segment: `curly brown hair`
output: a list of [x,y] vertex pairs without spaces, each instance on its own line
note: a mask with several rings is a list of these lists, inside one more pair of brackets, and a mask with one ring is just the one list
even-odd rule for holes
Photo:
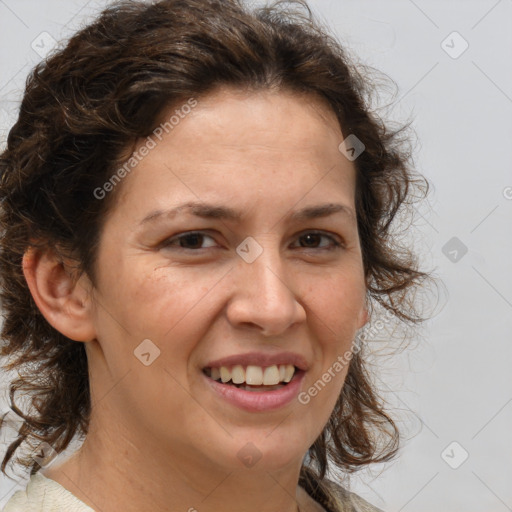
[[[21,444],[45,441],[58,452],[65,449],[77,434],[87,434],[91,406],[85,344],[71,340],[50,326],[35,304],[23,274],[22,259],[29,246],[52,247],[76,262],[77,269],[95,283],[95,260],[103,224],[118,195],[120,187],[99,201],[92,192],[106,182],[134,141],[151,134],[163,110],[190,97],[198,98],[223,85],[252,90],[270,89],[306,93],[323,98],[336,115],[344,134],[356,134],[366,148],[354,163],[357,172],[356,208],[369,305],[381,305],[407,326],[421,321],[410,295],[428,275],[420,270],[415,255],[400,243],[393,223],[399,212],[410,211],[413,201],[427,193],[428,183],[413,170],[410,146],[402,128],[390,129],[369,105],[374,89],[370,79],[370,68],[354,64],[334,37],[315,19],[304,0],[276,1],[273,5],[250,10],[239,0],[164,0],[154,3],[127,1],[116,3],[30,73],[17,122],[10,131],[6,150],[0,155],[0,298],[4,316],[1,355],[10,357],[4,368],[19,371],[9,388],[11,410],[24,419],[16,440],[9,445],[2,463],[2,472]],[[329,463],[349,473],[361,466],[390,459],[398,450],[399,430],[388,415],[365,366],[366,344],[353,355],[343,389],[327,424],[309,451],[301,472],[302,485],[320,495]],[[16,462],[36,473],[40,467],[32,458],[19,456]],[[30,412],[24,411],[14,403],[18,392],[29,398]],[[330,500],[328,490],[321,501]]]

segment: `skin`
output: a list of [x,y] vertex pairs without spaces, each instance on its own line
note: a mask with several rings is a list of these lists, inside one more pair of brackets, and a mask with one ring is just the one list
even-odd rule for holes
[[[300,391],[308,390],[351,346],[356,333],[367,321],[363,265],[355,215],[355,167],[337,150],[344,137],[335,116],[320,99],[280,91],[246,92],[224,88],[198,99],[198,105],[156,146],[118,186],[116,203],[106,220],[100,242],[95,287],[86,276],[74,276],[69,261],[57,258],[52,252],[27,251],[24,260],[25,275],[35,301],[47,320],[70,339],[85,343],[89,365],[92,405],[90,429],[82,448],[71,458],[42,470],[44,475],[57,481],[91,507],[104,512],[122,511],[287,512],[317,510],[297,485],[303,457],[328,420],[345,379],[347,366],[304,406],[296,401],[274,412],[246,412],[222,400],[208,388],[201,370],[208,362],[226,356],[254,351],[270,352],[291,351],[303,355],[310,364]],[[242,220],[203,219],[185,212],[141,225],[141,220],[154,210],[170,208],[189,201],[220,204],[243,212]],[[328,203],[343,204],[348,211],[310,220],[290,221],[287,214],[303,208]],[[147,367],[133,353],[143,339],[151,339],[161,354]],[[250,235],[264,250],[250,265],[235,250]],[[244,466],[236,454],[251,441],[262,458],[252,467]],[[183,249],[175,235],[198,230],[205,233],[204,239],[182,239]],[[321,231],[321,236],[305,237],[310,230]],[[343,245],[336,248],[329,236]],[[171,117],[172,109],[161,118]]]

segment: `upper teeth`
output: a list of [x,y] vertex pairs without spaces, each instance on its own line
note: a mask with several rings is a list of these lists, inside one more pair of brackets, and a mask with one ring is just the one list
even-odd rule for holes
[[220,379],[224,383],[228,383],[231,379],[234,384],[241,384],[245,383],[251,385],[276,385],[282,382],[287,383],[291,381],[295,372],[295,367],[289,363],[285,365],[275,365],[268,367],[263,367],[250,365],[245,368],[241,365],[236,365],[231,368],[223,366],[219,368],[211,368],[211,379],[216,380]]

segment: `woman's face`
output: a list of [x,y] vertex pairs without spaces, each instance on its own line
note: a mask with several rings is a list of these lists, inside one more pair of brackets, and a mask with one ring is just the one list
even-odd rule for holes
[[[266,470],[299,467],[306,452],[327,423],[347,373],[346,357],[357,330],[366,322],[364,274],[355,214],[355,167],[337,148],[344,138],[333,113],[316,99],[279,92],[244,93],[223,88],[201,99],[193,109],[176,107],[161,117],[165,122],[178,110],[182,116],[139,146],[151,147],[133,170],[117,185],[120,195],[102,230],[97,263],[97,279],[91,318],[97,339],[87,344],[93,394],[103,397],[93,409],[93,416],[109,415],[136,446],[153,447],[176,460],[198,461],[210,468]],[[214,378],[253,382],[251,389],[214,382]],[[290,383],[274,386],[292,376],[284,365],[297,367]],[[265,388],[258,386],[264,376]]]

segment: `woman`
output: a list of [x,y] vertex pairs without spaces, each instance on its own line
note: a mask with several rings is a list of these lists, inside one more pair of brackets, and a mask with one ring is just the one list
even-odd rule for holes
[[[276,7],[251,11],[238,0],[165,0],[154,3],[124,2],[110,8],[31,74],[16,123],[0,160],[1,183],[3,351],[20,377],[11,383],[11,409],[24,420],[16,439],[8,448],[1,469],[17,454],[16,462],[32,469],[29,485],[12,497],[4,511],[39,510],[284,512],[378,510],[326,477],[328,468],[349,472],[395,455],[399,434],[383,407],[364,366],[369,342],[353,343],[378,304],[406,323],[418,320],[407,296],[425,276],[407,251],[399,249],[391,234],[392,220],[422,181],[409,169],[407,152],[365,104],[366,82],[348,62],[341,47],[303,12]],[[79,450],[64,460],[48,464],[51,455],[62,452],[76,435],[85,438]],[[17,405],[15,395],[21,391],[30,397],[31,411]]]

